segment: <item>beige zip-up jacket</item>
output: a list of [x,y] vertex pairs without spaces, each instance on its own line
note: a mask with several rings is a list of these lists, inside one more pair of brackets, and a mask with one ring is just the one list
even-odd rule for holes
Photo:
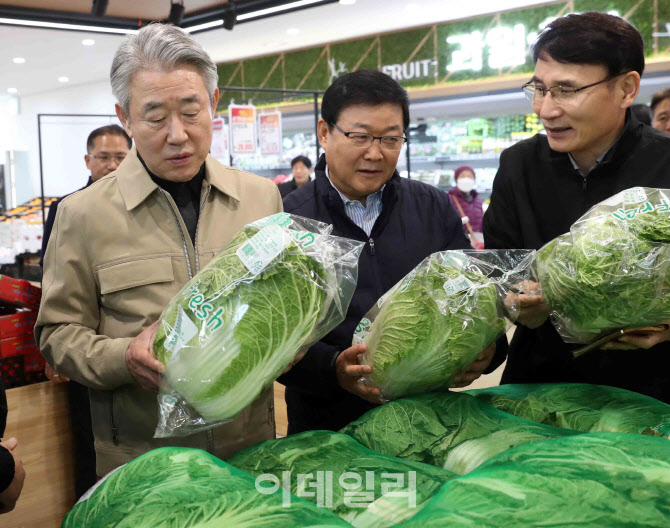
[[88,187],[65,198],[59,205],[53,230],[45,256],[42,300],[34,335],[46,360],[58,372],[90,388],[98,476],[103,474],[151,449],[163,446],[184,446],[202,448],[223,459],[247,446],[274,437],[274,413],[272,389],[267,390],[234,421],[209,431],[188,436],[159,439],[153,438],[158,416],[157,395],[142,389],[133,382],[125,363],[126,351],[133,337],[157,320],[165,306],[187,281],[220,252],[244,225],[283,210],[280,194],[275,184],[258,176],[224,166],[209,155],[206,160],[206,174],[201,195],[201,208],[194,247],[174,200],[153,182],[141,163],[134,147],[116,171]]

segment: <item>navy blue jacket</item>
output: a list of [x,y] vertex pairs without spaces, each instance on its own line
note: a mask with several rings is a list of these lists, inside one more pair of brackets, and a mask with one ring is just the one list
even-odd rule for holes
[[[567,153],[552,151],[545,135],[538,134],[507,149],[502,153],[499,170],[494,181],[491,202],[482,223],[487,249],[538,249],[556,237],[569,231],[571,225],[591,207],[611,196],[630,187],[670,188],[670,137],[641,123],[630,114],[622,135],[605,157],[586,177],[573,167]],[[549,321],[535,330],[519,325],[508,349],[506,339],[499,340],[492,368],[507,360],[502,383],[578,382],[615,386],[654,397],[670,404],[670,342],[662,343],[648,350],[595,350],[577,359],[572,358],[572,350],[580,346],[565,343]]]
[[288,410],[289,434],[315,429],[338,430],[374,406],[339,388],[336,377],[335,362],[340,352],[350,347],[355,327],[376,301],[426,257],[432,253],[449,249],[470,249],[470,245],[465,235],[460,217],[453,207],[446,193],[426,184],[400,177],[396,172],[386,185],[382,195],[382,211],[369,236],[347,217],[342,199],[325,175],[326,157],[322,156],[315,168],[316,178],[288,195],[283,202],[286,212],[332,224],[334,235],[366,242],[359,261],[358,283],[344,321],[308,351],[304,358],[278,380],[286,386],[286,399]]

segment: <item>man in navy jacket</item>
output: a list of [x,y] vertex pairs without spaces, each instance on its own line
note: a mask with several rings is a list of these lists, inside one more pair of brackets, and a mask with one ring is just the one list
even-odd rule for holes
[[[357,71],[338,78],[324,94],[318,130],[318,138],[325,151],[315,167],[316,178],[284,198],[284,211],[332,224],[334,235],[364,241],[365,246],[359,261],[358,283],[345,320],[309,350],[303,359],[278,380],[285,385],[290,434],[317,429],[337,430],[381,402],[378,389],[359,384],[359,378],[371,372],[371,367],[358,364],[358,356],[366,350],[364,345],[351,346],[354,328],[378,299],[426,257],[434,252],[452,249],[470,249],[460,217],[451,204],[447,194],[426,184],[399,177],[396,166],[409,122],[409,103],[406,91],[388,76],[377,71]],[[465,386],[481,375],[490,362],[495,347],[489,347],[455,382],[455,386]]]

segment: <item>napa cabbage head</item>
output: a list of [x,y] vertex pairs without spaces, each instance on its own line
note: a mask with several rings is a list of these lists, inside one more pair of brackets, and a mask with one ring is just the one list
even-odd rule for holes
[[[293,240],[264,271],[253,277],[236,252],[241,246],[261,230],[259,226],[248,225],[234,237],[231,243],[182,289],[165,310],[154,343],[155,356],[167,366],[165,377],[169,386],[187,401],[208,423],[231,419],[251,403],[282,371],[293,359],[314,330],[320,318],[326,297],[326,271],[316,259],[305,254]],[[175,332],[186,327],[198,329],[193,338],[176,352],[171,345]]]
[[393,289],[391,294],[384,299],[380,310],[363,339],[368,348],[362,362],[373,366],[373,371],[368,382],[381,390],[383,396],[390,399],[448,388],[452,377],[461,372],[489,345],[505,330],[506,324],[498,309],[498,291],[494,282],[478,271],[443,264],[436,258],[428,258]]

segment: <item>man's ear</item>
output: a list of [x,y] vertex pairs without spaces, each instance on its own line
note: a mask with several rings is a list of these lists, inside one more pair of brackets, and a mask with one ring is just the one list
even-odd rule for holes
[[124,109],[117,102],[115,105],[115,110],[116,114],[122,125],[124,129],[130,138],[134,138],[133,137],[132,131],[129,125],[129,118]]
[[317,126],[317,138],[325,152],[327,149],[327,145],[329,132],[327,123],[323,119],[319,119]]
[[640,84],[640,76],[638,72],[632,71],[623,75],[619,85],[622,93],[621,108],[629,108],[634,102],[638,95]]
[[211,115],[213,118],[216,114],[216,112],[220,95],[219,90],[220,89],[216,88],[212,98],[212,102]]
[[85,158],[85,162],[87,169],[91,170],[90,166],[91,160],[92,159],[89,154],[87,154],[83,157]]

